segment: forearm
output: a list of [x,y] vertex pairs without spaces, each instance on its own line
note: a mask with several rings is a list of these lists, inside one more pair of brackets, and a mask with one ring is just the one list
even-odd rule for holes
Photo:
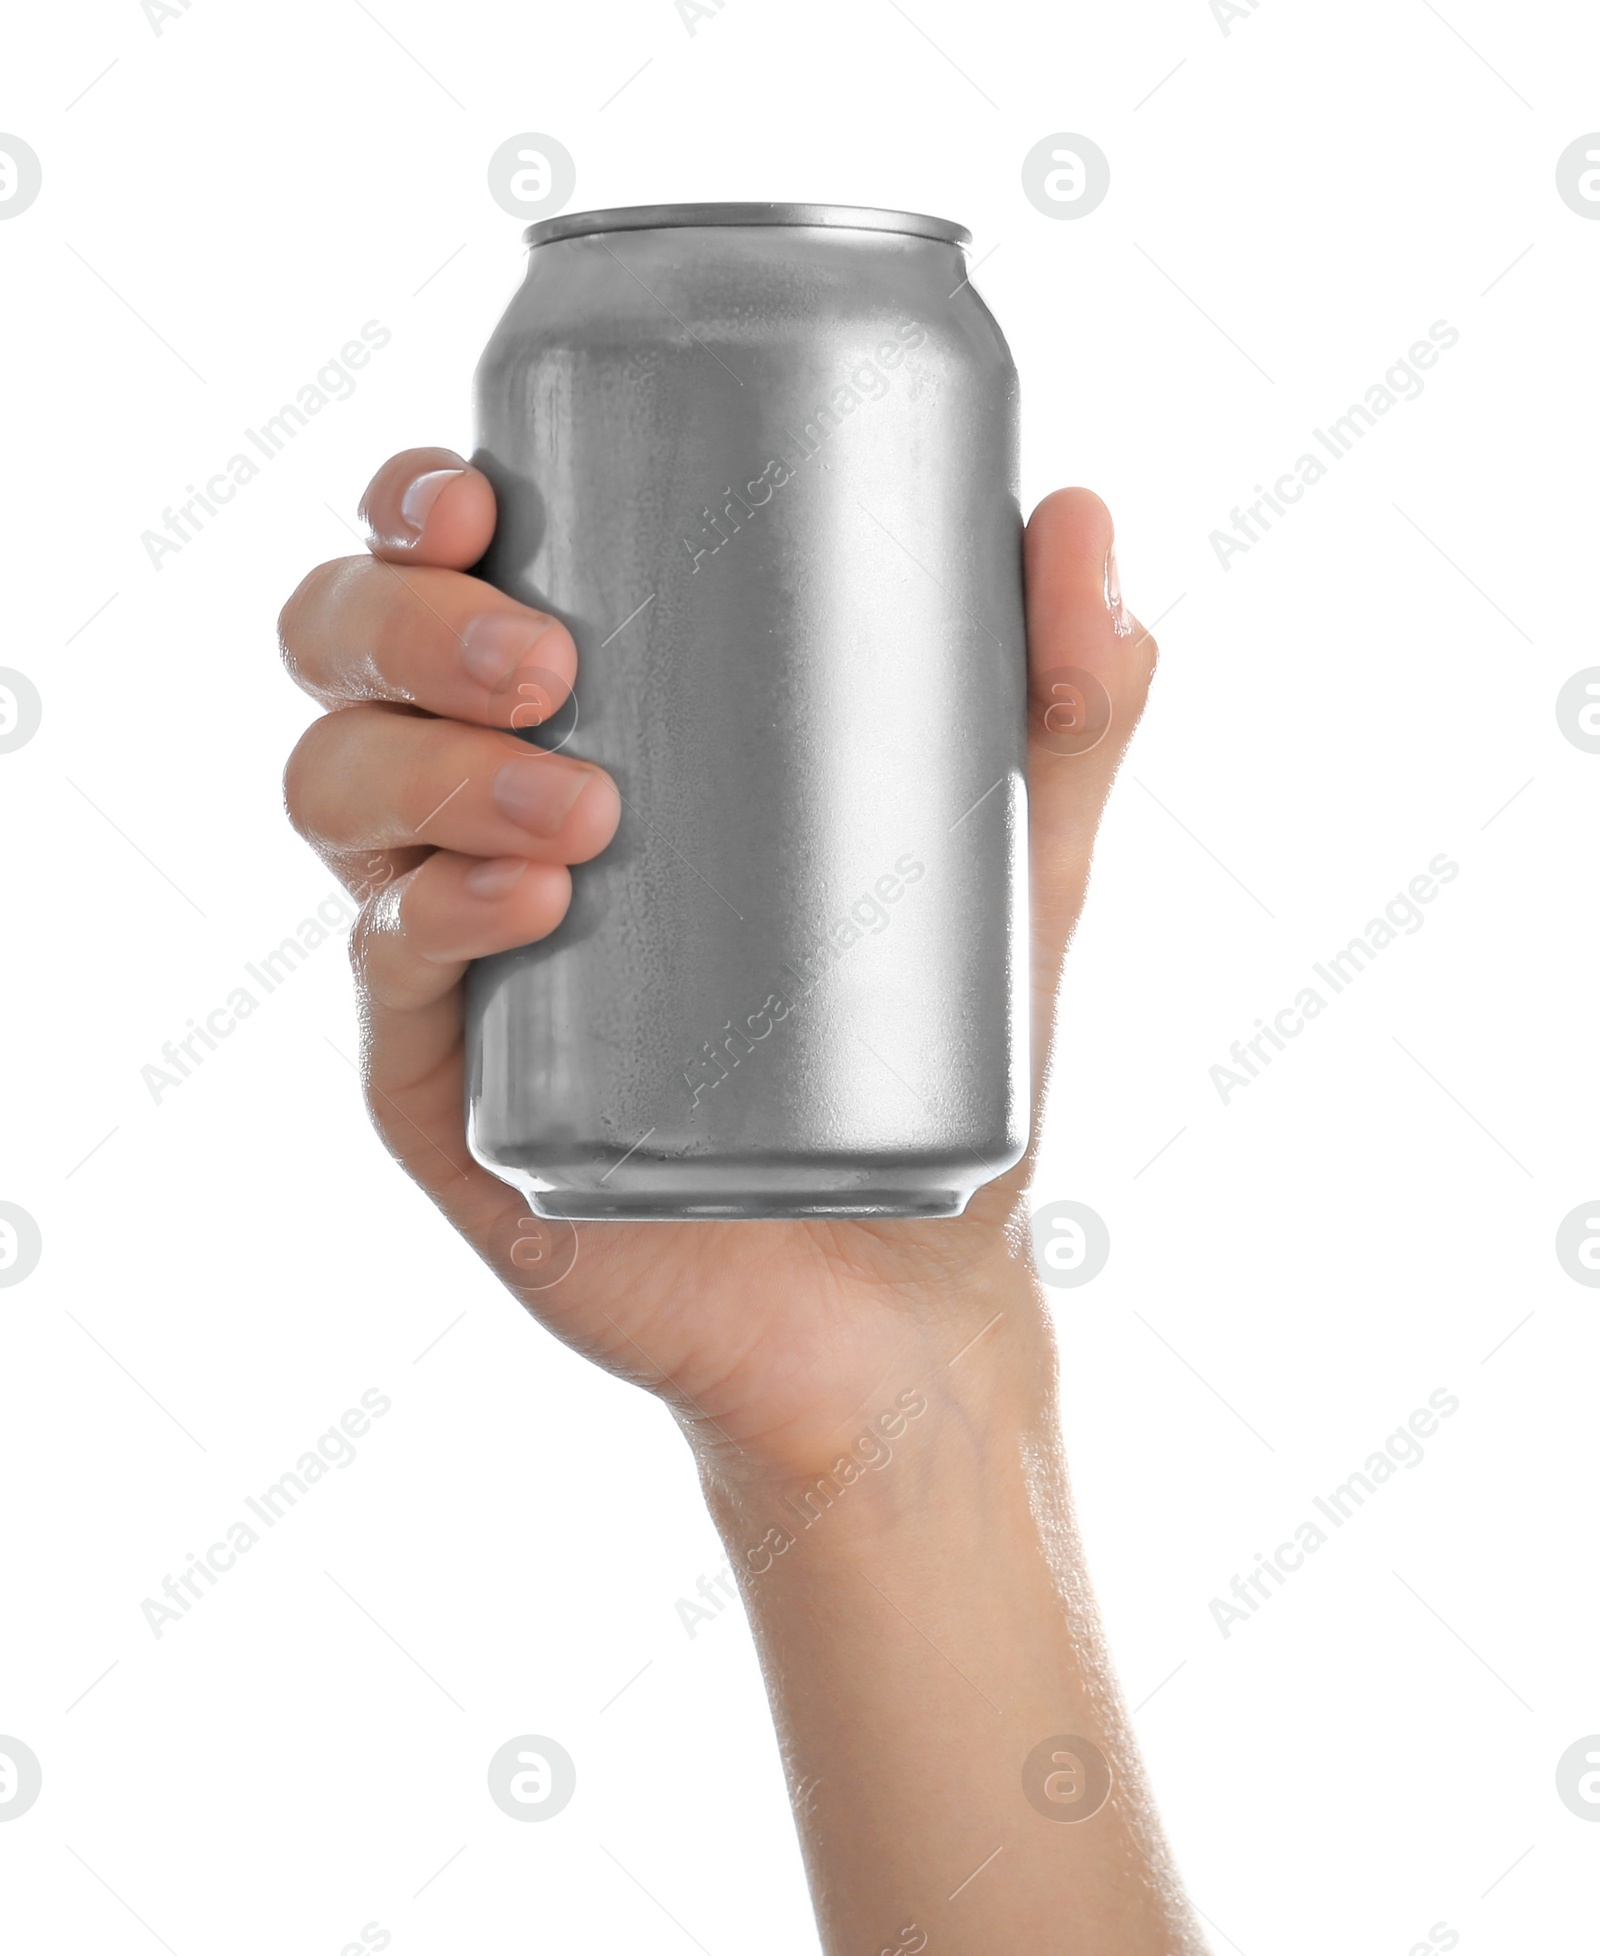
[[1169,1866],[1098,1632],[1072,1521],[1059,1450],[1051,1345],[1043,1314],[1020,1273],[1005,1278],[983,1320],[1002,1314],[966,1353],[944,1355],[935,1340],[916,1339],[905,1378],[886,1378],[878,1398],[805,1479],[707,1468],[708,1499],[741,1581],[765,1670],[825,1947],[834,1956],[929,1949],[937,1956],[1103,1952],[1117,1956],[1175,1956],[1201,1950]]

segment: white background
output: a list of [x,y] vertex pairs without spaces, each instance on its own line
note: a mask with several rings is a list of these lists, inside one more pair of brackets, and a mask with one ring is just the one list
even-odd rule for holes
[[[683,199],[790,198],[910,207],[963,220],[1024,381],[1024,496],[1085,481],[1115,508],[1125,591],[1165,647],[1156,692],[1110,813],[1067,987],[1067,1039],[1037,1198],[1088,1202],[1111,1228],[1111,1263],[1091,1286],[1053,1291],[1065,1347],[1064,1417],[1095,1581],[1179,1859],[1220,1952],[1403,1953],[1448,1922],[1465,1954],[1593,1947],[1594,1827],[1557,1800],[1556,1759],[1600,1723],[1593,1571],[1597,1299],[1555,1260],[1559,1221],[1597,1193],[1593,814],[1600,762],[1561,737],[1556,691],[1600,656],[1594,624],[1597,223],[1557,198],[1556,156],[1600,123],[1600,25],[1590,9],[1466,0],[1265,1],[1225,33],[1206,0],[1067,10],[871,0],[849,10],[733,0],[691,35],[671,0],[560,8],[414,0],[196,1],[157,33],[136,0],[14,10],[0,43],[0,123],[43,158],[43,195],[2,224],[6,649],[44,696],[43,730],[0,762],[9,947],[0,1191],[42,1227],[38,1270],[0,1295],[0,1726],[43,1760],[43,1797],[0,1835],[8,1949],[337,1952],[376,1921],[405,1952],[613,1949],[802,1952],[816,1945],[754,1659],[736,1609],[688,1637],[675,1604],[722,1561],[669,1417],[544,1335],[389,1165],[358,1104],[348,975],[336,937],[159,1106],[140,1073],[327,895],[331,881],[280,819],[281,760],[312,710],[277,667],[275,611],[313,561],[350,551],[354,501],[381,457],[417,441],[467,446],[470,370],[520,271],[519,226],[486,193],[489,154],[519,131],[549,132],[577,158],[575,208]],[[393,1401],[358,1451],[157,1641],[140,1606],[371,1387]],[[372,319],[394,335],[359,379],[189,545],[153,569],[139,538]],[[1461,874],[1267,1073],[1224,1105],[1207,1074],[1441,851]],[[1440,319],[1461,341],[1269,537],[1223,570],[1208,539]],[[1426,1451],[1227,1639],[1209,1606],[1440,1387],[1461,1401]],[[486,1797],[489,1754],[527,1731],[557,1737],[578,1762],[578,1797],[547,1825],[514,1825]],[[1021,193],[1023,154],[1058,131],[1090,135],[1111,158],[1110,197],[1078,222],[1041,216]]]

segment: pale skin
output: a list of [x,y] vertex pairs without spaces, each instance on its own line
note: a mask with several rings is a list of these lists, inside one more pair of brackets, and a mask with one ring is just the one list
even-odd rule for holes
[[[560,1281],[532,1291],[509,1257],[527,1213],[522,1197],[472,1161],[463,1136],[461,981],[468,961],[546,936],[565,914],[572,867],[598,856],[616,832],[622,805],[606,774],[569,754],[537,754],[508,731],[506,675],[537,667],[552,705],[578,663],[568,630],[470,576],[495,527],[492,488],[449,450],[420,448],[385,463],[362,500],[371,554],[319,566],[292,595],[279,622],[285,661],[324,711],[293,750],[284,781],[291,821],[363,902],[352,940],[371,1117],[392,1154],[548,1329],[596,1362],[666,1401],[688,1440],[753,1623],[827,1956],[930,1950],[936,1956],[1203,1956],[1204,1946],[1168,1856],[1098,1625],[1069,1501],[1056,1406],[1054,1337],[1031,1261],[1028,1222],[1032,1154],[949,1221],[579,1224],[577,1261]],[[1042,1101],[1064,953],[1081,908],[1100,814],[1152,678],[1157,648],[1108,597],[1112,520],[1098,497],[1077,488],[1048,496],[1026,528],[1035,1105]],[[1098,678],[1112,702],[1109,735],[1087,753],[1065,755],[1046,727],[1049,675],[1066,666]],[[1089,1741],[1110,1765],[1110,1795],[1084,1818],[1092,1775],[1045,1745],[1065,1735]]]

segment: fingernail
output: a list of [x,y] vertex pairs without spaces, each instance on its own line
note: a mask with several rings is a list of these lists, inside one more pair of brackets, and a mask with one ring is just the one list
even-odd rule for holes
[[1134,630],[1133,621],[1123,601],[1114,541],[1108,550],[1104,570],[1104,591],[1106,603],[1111,616],[1113,632],[1118,636],[1130,636]]
[[400,508],[402,519],[414,537],[420,536],[431,508],[446,485],[465,473],[465,469],[448,469],[429,472],[415,478],[408,486],[401,499]]
[[464,883],[470,893],[481,898],[496,899],[504,897],[520,881],[528,866],[527,858],[503,857],[478,862],[465,874]]
[[550,621],[530,613],[492,612],[477,616],[468,622],[460,636],[462,663],[470,676],[485,687],[493,688],[525,658],[534,644],[550,628]]
[[492,784],[492,798],[503,814],[520,826],[546,838],[555,836],[592,779],[592,770],[575,768],[549,757],[508,761],[499,771]]

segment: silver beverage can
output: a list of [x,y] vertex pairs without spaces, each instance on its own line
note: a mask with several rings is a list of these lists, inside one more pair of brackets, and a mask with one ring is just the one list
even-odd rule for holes
[[1029,1117],[1025,758],[1026,687],[1015,369],[998,326],[967,278],[965,228],[923,215],[819,205],[727,204],[635,208],[563,216],[531,227],[526,275],[477,369],[475,458],[499,496],[498,528],[480,574],[571,628],[580,657],[574,698],[534,730],[510,687],[507,725],[604,765],[623,796],[620,830],[604,855],[574,870],[570,912],[547,940],[475,964],[467,989],[468,1132],[473,1154],[549,1218],[603,1219],[948,1216],[1022,1155]]

